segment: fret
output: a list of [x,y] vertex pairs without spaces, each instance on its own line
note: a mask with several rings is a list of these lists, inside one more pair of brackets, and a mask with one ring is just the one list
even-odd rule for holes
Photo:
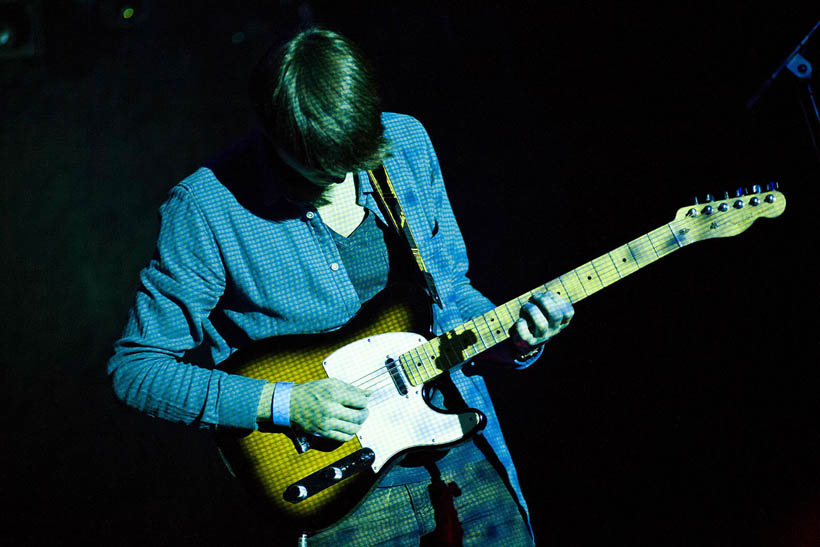
[[438,337],[440,341],[439,346],[439,352],[442,357],[446,358],[448,367],[446,368],[451,368],[460,362],[458,359],[458,355],[453,346],[454,342],[452,336],[453,330],[446,332],[442,337]]
[[[425,343],[411,351],[415,351],[415,358],[416,368],[421,370],[420,374],[428,378],[437,375],[437,369],[435,365],[435,360],[436,354],[434,354],[434,358],[430,360],[430,356],[427,352],[428,343]],[[423,356],[420,353],[419,348],[424,348],[425,352]]]
[[405,353],[398,359],[404,371],[412,386],[419,385],[426,381],[416,365],[411,359],[407,358],[407,354]]
[[479,338],[475,331],[475,328],[472,328],[469,321],[462,325],[462,330],[459,334],[458,339],[462,347],[462,360],[467,360],[481,352],[481,350],[476,348],[479,343]]
[[680,248],[680,244],[672,231],[671,227],[668,223],[667,225],[654,230],[648,234],[648,237],[652,243],[659,259]]
[[574,271],[583,285],[583,286],[588,296],[600,290],[604,287],[603,282],[600,278],[592,263],[590,262],[581,266]]
[[411,384],[411,385],[415,385],[416,377],[417,375],[413,373],[417,368],[409,352],[407,352],[399,356],[398,362],[404,371],[406,376]]
[[551,292],[558,294],[565,294],[565,290],[559,279],[556,279],[551,281],[546,284],[546,289]]
[[489,348],[495,344],[493,343],[488,343],[485,339],[484,335],[482,334],[482,330],[479,324],[477,323],[476,319],[469,321],[473,326],[475,331],[478,335],[478,341],[481,345],[481,349],[479,353]]
[[592,261],[593,265],[598,273],[604,284],[604,286],[608,286],[616,282],[622,278],[621,274],[618,271],[614,261],[611,255],[608,253]]
[[549,282],[547,285],[548,290],[557,294],[567,297],[568,293],[567,289],[564,285],[560,277]]
[[503,310],[504,306],[500,306],[491,310],[490,322],[489,323],[493,331],[493,335],[499,342],[505,340],[508,336],[507,328],[504,324],[500,317],[499,310]]
[[609,255],[613,262],[617,270],[620,277],[625,277],[636,271],[639,267],[636,263],[631,251],[627,245],[623,245],[610,252]]
[[431,348],[433,349],[437,356],[436,363],[440,363],[437,368],[442,369],[448,369],[453,367],[456,363],[453,362],[450,355],[446,351],[445,342],[441,340],[446,340],[443,335],[430,341]]
[[507,331],[511,328],[517,320],[520,307],[517,300],[514,300],[496,308],[496,309],[502,329],[506,336]]
[[520,310],[524,305],[528,303],[530,298],[532,295],[532,290],[520,296],[515,299],[515,303],[517,304],[517,310],[514,312],[510,309],[511,315],[515,316],[515,320],[513,322],[513,326],[519,315],[520,314]]
[[586,292],[580,280],[575,272],[571,270],[571,272],[563,275],[559,278],[562,284],[566,289],[567,293],[566,295],[570,302],[577,302],[581,300],[586,296]]
[[647,239],[639,238],[626,244],[639,268],[646,266],[657,260],[657,255],[651,245],[651,242]]
[[624,277],[680,248],[689,242],[679,238],[673,222],[652,231],[574,269],[569,272],[480,315],[402,355],[400,361],[412,385],[418,385],[506,340],[520,313],[520,308],[528,302],[532,295],[550,291],[563,296],[572,302],[577,302],[616,282]]
[[497,339],[493,331],[493,329],[490,325],[490,323],[487,318],[487,314],[493,313],[494,315],[494,310],[489,311],[479,317],[484,323],[487,332],[489,333],[493,340],[492,347],[502,340]]

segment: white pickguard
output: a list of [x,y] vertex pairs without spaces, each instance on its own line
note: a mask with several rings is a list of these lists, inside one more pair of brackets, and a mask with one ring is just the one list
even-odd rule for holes
[[369,447],[376,455],[371,469],[377,473],[390,458],[404,449],[421,446],[438,446],[459,440],[479,422],[477,417],[463,424],[458,414],[444,414],[431,409],[423,398],[422,386],[412,386],[400,366],[396,366],[407,388],[407,395],[400,395],[386,367],[389,358],[398,359],[399,355],[425,342],[419,334],[400,332],[381,334],[357,341],[347,345],[328,356],[323,365],[328,376],[374,391],[368,404],[369,415],[357,435],[362,447]]

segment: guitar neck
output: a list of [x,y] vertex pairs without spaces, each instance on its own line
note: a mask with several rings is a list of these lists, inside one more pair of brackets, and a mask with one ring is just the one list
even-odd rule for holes
[[563,296],[574,304],[682,247],[690,242],[687,236],[689,230],[680,226],[677,220],[660,227],[515,298],[401,355],[399,360],[413,386],[419,385],[432,379],[473,357],[508,339],[512,328],[519,316],[520,309],[533,295],[549,291]]

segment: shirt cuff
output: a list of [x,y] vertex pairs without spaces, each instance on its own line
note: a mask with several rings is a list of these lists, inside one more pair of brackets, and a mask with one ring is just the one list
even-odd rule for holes
[[271,406],[271,417],[273,424],[279,426],[290,427],[290,401],[292,389],[294,382],[276,382],[274,389]]

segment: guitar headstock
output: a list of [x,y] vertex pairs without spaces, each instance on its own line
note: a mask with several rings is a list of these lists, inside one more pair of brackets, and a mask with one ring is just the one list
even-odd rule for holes
[[771,183],[765,192],[758,186],[754,186],[751,193],[737,192],[735,197],[729,198],[726,193],[724,199],[714,200],[707,196],[707,203],[697,203],[679,209],[673,222],[676,233],[684,237],[687,243],[713,238],[735,236],[746,230],[756,220],[762,217],[773,218],[779,216],[785,210],[786,202],[785,196],[778,191],[776,183]]

